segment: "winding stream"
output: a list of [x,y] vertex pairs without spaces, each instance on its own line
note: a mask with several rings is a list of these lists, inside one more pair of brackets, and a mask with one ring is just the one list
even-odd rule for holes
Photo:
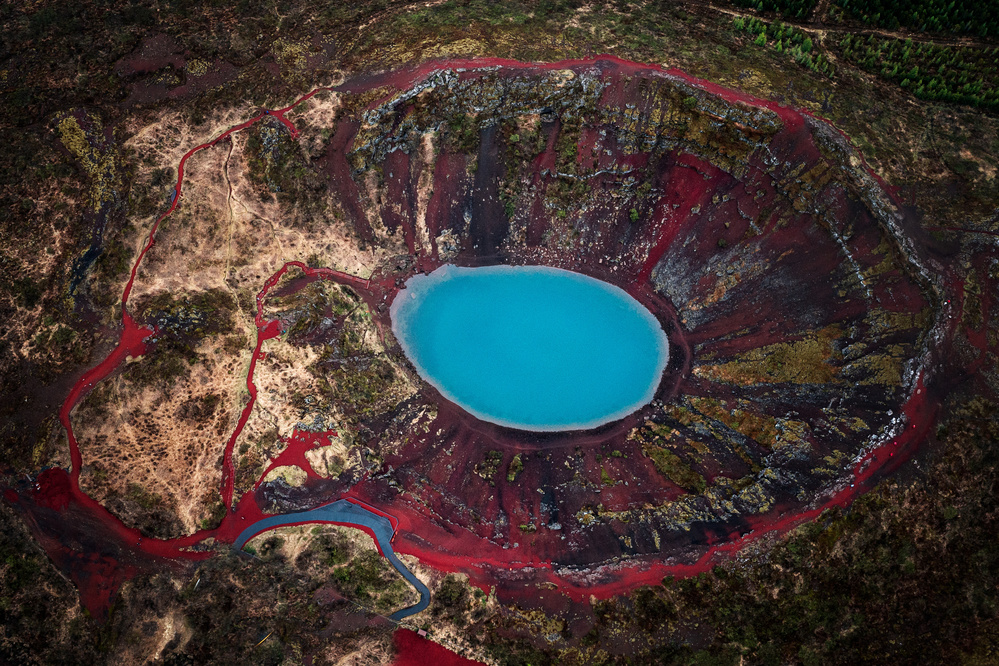
[[251,539],[265,531],[279,527],[315,523],[329,523],[362,529],[373,537],[380,552],[420,594],[420,600],[414,605],[395,612],[388,619],[399,621],[428,607],[430,599],[430,590],[398,558],[392,548],[391,541],[395,531],[392,521],[384,515],[380,515],[363,507],[359,504],[348,500],[338,500],[329,504],[306,511],[272,516],[259,520],[242,531],[233,544],[234,549],[240,549]]

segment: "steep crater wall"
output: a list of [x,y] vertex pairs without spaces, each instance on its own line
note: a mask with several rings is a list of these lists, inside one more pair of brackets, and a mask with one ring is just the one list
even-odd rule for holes
[[[409,254],[378,266],[375,277],[397,288],[408,275],[442,265],[549,265],[585,273],[625,288],[656,315],[671,339],[671,362],[654,403],[616,423],[592,431],[544,434],[520,432],[477,421],[424,384],[417,395],[368,422],[371,472],[351,492],[399,516],[403,529],[400,547],[444,568],[469,569],[484,581],[534,579],[551,574],[580,587],[623,580],[614,562],[675,563],[833,502],[845,502],[872,473],[872,450],[901,444],[905,430],[928,418],[920,383],[935,320],[934,285],[901,229],[905,222],[888,194],[836,130],[808,115],[671,73],[609,59],[543,66],[495,62],[448,63],[347,81],[341,88],[346,100],[325,154],[317,163],[360,243],[405,242]],[[299,507],[311,494],[263,487],[267,501]]]

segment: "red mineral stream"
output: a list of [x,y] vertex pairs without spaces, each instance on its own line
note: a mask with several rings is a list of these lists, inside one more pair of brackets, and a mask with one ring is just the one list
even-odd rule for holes
[[477,666],[483,663],[462,657],[433,642],[413,631],[408,629],[399,629],[394,632],[393,640],[397,655],[391,666]]
[[[292,267],[309,277],[351,285],[373,306],[397,290],[391,279],[377,284],[345,273],[289,261],[263,284],[257,296],[256,340],[246,379],[247,396],[239,418],[225,445],[220,493],[228,510],[219,527],[176,539],[149,539],[125,525],[80,489],[79,480],[83,457],[72,427],[72,409],[99,383],[116,371],[128,358],[142,355],[154,330],[135,323],[128,310],[129,297],[140,264],[153,247],[158,224],[176,210],[182,200],[185,164],[195,153],[215,147],[220,141],[269,117],[283,124],[294,139],[299,132],[285,115],[320,91],[368,89],[389,85],[403,91],[440,69],[497,67],[541,71],[608,63],[627,74],[653,70],[678,78],[722,98],[772,110],[789,127],[801,126],[803,113],[701,80],[679,71],[625,61],[612,56],[548,63],[526,63],[494,58],[427,62],[413,69],[368,77],[360,82],[348,82],[335,89],[318,88],[283,109],[265,111],[188,151],[180,160],[173,202],[151,227],[147,241],[133,265],[121,298],[122,326],[118,343],[108,356],[80,377],[69,393],[58,415],[68,435],[72,469],[47,469],[28,487],[4,492],[5,499],[20,506],[37,537],[57,565],[68,571],[80,589],[82,602],[95,616],[104,616],[119,584],[136,573],[171,562],[202,560],[213,553],[201,544],[208,539],[231,544],[240,532],[265,516],[253,492],[243,495],[235,505],[233,448],[255,406],[257,392],[253,376],[265,342],[282,335],[282,322],[264,317],[264,301],[268,293]],[[684,578],[707,570],[724,558],[764,535],[785,532],[832,507],[845,507],[881,475],[900,466],[926,437],[938,412],[920,378],[903,408],[903,430],[867,451],[856,462],[852,478],[810,510],[748,519],[748,531],[732,534],[727,542],[712,544],[696,562],[622,565],[623,571],[613,582],[586,586],[575,585],[556,574],[551,562],[492,549],[486,552],[472,574],[472,582],[486,589],[492,584],[486,572],[491,568],[543,570],[557,589],[575,599],[604,598],[629,591],[639,585],[658,583],[666,574]],[[410,664],[473,664],[406,630],[395,633],[399,666]],[[264,475],[281,465],[298,465],[312,478],[316,476],[304,454],[337,434],[294,432],[286,439],[287,448],[264,470]],[[417,510],[401,510],[392,516],[376,508],[377,500],[367,495],[364,478],[343,497],[389,518],[397,531],[420,534],[424,519]],[[436,569],[468,572],[469,561],[406,542],[396,550],[413,555]],[[673,240],[664,235],[657,239],[643,275],[644,280]],[[78,540],[67,538],[73,522],[87,526],[93,537],[81,551]],[[673,194],[676,203],[686,205],[682,187]],[[418,265],[435,263],[427,257],[417,257]]]

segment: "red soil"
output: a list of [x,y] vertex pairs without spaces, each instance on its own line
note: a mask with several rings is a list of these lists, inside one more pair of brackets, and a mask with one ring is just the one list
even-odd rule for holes
[[480,665],[483,663],[459,656],[440,645],[420,636],[415,632],[408,629],[397,629],[392,636],[396,653],[392,666],[471,666]]

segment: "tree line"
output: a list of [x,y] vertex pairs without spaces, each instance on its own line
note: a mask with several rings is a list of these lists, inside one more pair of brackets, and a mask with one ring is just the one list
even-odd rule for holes
[[775,13],[782,17],[802,20],[809,17],[815,5],[815,0],[731,0],[731,4],[743,8],[769,13]]
[[996,85],[999,74],[999,48],[955,47],[923,43],[915,43],[911,40],[884,39],[873,35],[861,36],[847,35],[839,43],[843,56],[855,65],[898,84],[921,99],[966,104],[992,111],[999,111],[999,90]]
[[917,31],[944,32],[973,35],[984,38],[999,35],[999,3],[992,0],[838,0],[837,4],[853,17],[873,26],[894,30],[903,27]]
[[789,57],[802,66],[830,77],[835,75],[835,67],[823,54],[815,52],[812,40],[802,31],[779,21],[769,24],[755,18],[746,19],[738,17],[733,20],[733,27],[737,30],[756,36],[752,43],[760,47],[769,47]]

